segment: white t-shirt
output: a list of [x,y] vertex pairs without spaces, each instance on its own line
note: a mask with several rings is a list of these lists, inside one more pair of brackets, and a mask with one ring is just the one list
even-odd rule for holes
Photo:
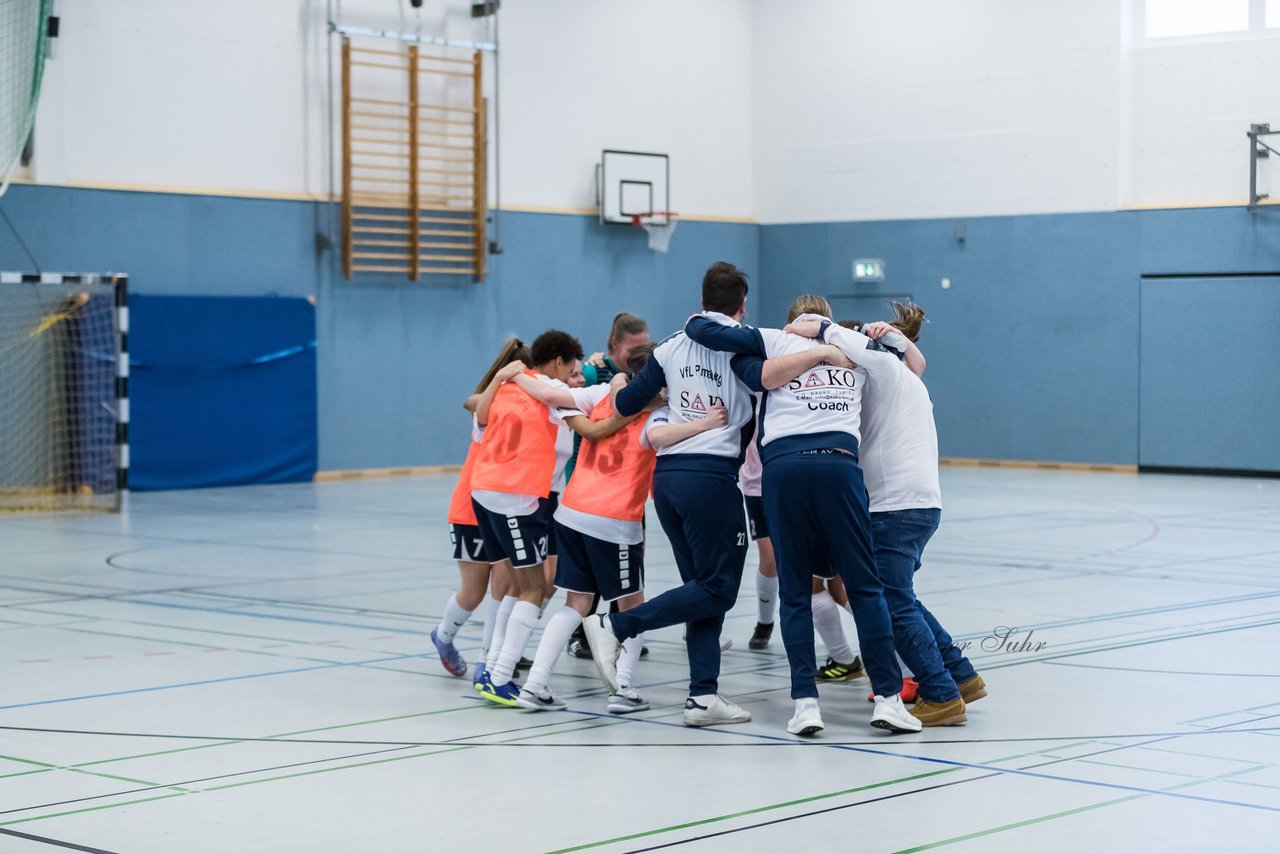
[[[567,506],[561,502],[555,514],[556,521],[565,526],[585,535],[611,543],[634,545],[644,541],[644,532],[643,523],[639,521],[619,520],[585,512]],[[647,449],[652,447],[648,437],[648,431],[653,424],[669,423],[670,409],[664,408],[648,415],[637,439],[640,447]],[[605,388],[607,393],[607,386],[594,386],[593,388]]]
[[[670,421],[677,423],[701,420],[713,404],[720,403],[727,408],[728,422],[726,426],[698,434],[686,440],[659,450],[659,456],[693,454],[704,454],[735,459],[742,453],[742,428],[750,419],[753,413],[751,392],[737,379],[730,367],[732,354],[712,351],[696,343],[681,331],[664,340],[655,349],[649,366],[642,370],[641,375],[654,371],[664,372],[671,412]],[[718,323],[735,327],[739,324],[727,316],[713,312],[703,312],[704,316]]]
[[[549,418],[558,428],[556,439],[556,462],[550,491],[558,492],[563,490],[565,477],[564,472],[572,452],[572,432],[565,422],[568,417],[585,414],[579,409],[548,406]],[[540,496],[482,490],[473,490],[472,498],[486,509],[494,513],[510,516],[526,516],[536,512]],[[569,391],[574,396],[575,402],[585,402],[588,398],[578,396],[577,392],[587,392],[589,389],[572,389],[559,380],[535,372],[537,378],[555,387]]]
[[[923,382],[894,356],[897,369],[870,371],[862,395],[862,437],[859,449],[859,461],[863,470],[871,513],[908,509],[941,508],[937,438],[931,399]],[[846,343],[852,346],[856,341],[841,334],[847,331],[839,327],[832,327],[826,336],[844,349]]]

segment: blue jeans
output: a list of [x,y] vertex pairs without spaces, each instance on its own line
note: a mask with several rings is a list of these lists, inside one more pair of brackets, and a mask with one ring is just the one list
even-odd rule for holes
[[940,509],[930,508],[871,513],[877,571],[883,584],[893,623],[895,642],[899,654],[912,670],[922,699],[942,703],[960,696],[956,685],[976,675],[973,667],[954,644],[951,637],[936,619],[921,603],[914,592],[913,575],[920,567],[923,550],[940,523]]

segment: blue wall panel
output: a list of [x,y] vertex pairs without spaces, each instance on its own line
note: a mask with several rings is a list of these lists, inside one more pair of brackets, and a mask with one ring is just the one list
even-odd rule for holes
[[[792,296],[810,291],[836,297],[839,310],[864,313],[896,294],[911,294],[930,314],[922,345],[931,361],[926,379],[935,400],[944,455],[1130,464],[1139,460],[1139,296],[1143,274],[1280,272],[1280,209],[1219,208],[896,221],[757,225],[681,222],[668,254],[648,251],[643,234],[631,228],[606,227],[585,216],[507,212],[500,214],[504,254],[493,257],[485,284],[437,275],[415,285],[393,276],[368,275],[349,283],[335,276],[332,252],[316,253],[316,233],[325,233],[333,211],[329,205],[303,202],[17,186],[0,202],[47,270],[127,270],[136,293],[317,296],[320,468],[325,469],[452,463],[464,456],[467,427],[459,403],[509,331],[529,338],[554,325],[578,335],[588,351],[602,348],[613,313],[626,309],[649,319],[655,338],[667,334],[698,308],[700,275],[710,262],[724,258],[742,266],[751,275],[748,320],[758,325],[780,325]],[[853,285],[849,266],[855,257],[885,258],[889,277],[881,285]],[[0,268],[30,268],[12,236],[0,230]]]
[[[770,324],[781,322],[791,296],[806,289],[831,296],[858,294],[860,308],[879,295],[882,317],[888,317],[888,295],[910,293],[930,318],[920,343],[930,362],[925,378],[934,399],[942,453],[949,456],[1124,463],[1137,458],[1137,278],[1134,221],[1121,214],[1097,214],[806,225],[764,226],[761,247],[768,297],[763,313]],[[887,281],[876,285],[853,284],[850,267],[854,257],[879,257],[886,261]]]
[[1141,330],[1141,431],[1140,464],[1150,466],[1280,471],[1280,387],[1275,378],[1275,366],[1280,363],[1280,337],[1275,332],[1280,315],[1280,278],[1152,279],[1142,283]]

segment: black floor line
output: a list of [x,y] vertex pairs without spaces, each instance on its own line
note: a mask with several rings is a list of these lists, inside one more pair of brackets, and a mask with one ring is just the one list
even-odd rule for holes
[[95,847],[87,846],[46,837],[0,828],[0,835],[4,835],[49,845],[75,851],[86,852],[90,854],[119,854],[108,850]]

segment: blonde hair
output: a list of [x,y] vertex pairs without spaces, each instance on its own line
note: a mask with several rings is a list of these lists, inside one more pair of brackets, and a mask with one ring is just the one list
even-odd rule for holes
[[819,295],[805,294],[796,298],[789,309],[787,322],[791,323],[802,314],[817,314],[831,319],[833,312],[827,299]]

